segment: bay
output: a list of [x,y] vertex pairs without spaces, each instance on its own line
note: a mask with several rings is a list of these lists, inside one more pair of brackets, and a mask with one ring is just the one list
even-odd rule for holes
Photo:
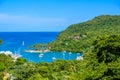
[[48,43],[53,41],[58,37],[56,36],[60,33],[58,32],[0,32],[0,37],[3,41],[3,43],[4,44],[0,45],[0,51],[10,51],[14,54],[16,53],[22,55],[22,58],[24,58],[28,61],[33,62],[51,62],[55,60],[53,59],[59,59],[70,60],[74,60],[78,57],[76,56],[80,56],[83,54],[78,54],[74,53],[70,54],[69,52],[48,52],[42,53],[42,57],[41,55],[40,57],[41,53],[35,53],[25,52],[25,50],[29,50],[29,47],[34,44],[40,43],[44,43],[48,44]]

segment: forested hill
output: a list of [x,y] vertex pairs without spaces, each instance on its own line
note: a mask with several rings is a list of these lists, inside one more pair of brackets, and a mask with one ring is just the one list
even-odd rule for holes
[[120,15],[116,15],[112,16],[108,15],[102,15],[97,17],[96,17],[91,20],[90,20],[86,22],[75,24],[70,25],[66,30],[61,32],[58,36],[56,40],[57,41],[53,41],[55,42],[49,44],[50,49],[56,51],[67,51],[78,52],[82,52],[88,49],[88,48],[92,48],[92,42],[97,38],[95,37],[107,34],[120,34]]

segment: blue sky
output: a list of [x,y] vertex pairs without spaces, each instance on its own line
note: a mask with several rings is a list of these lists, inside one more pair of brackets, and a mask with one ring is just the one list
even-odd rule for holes
[[114,15],[119,15],[120,13],[120,0],[0,0],[0,32],[9,32],[24,31],[22,32],[29,31],[61,31],[65,29],[70,25],[76,23],[83,22],[91,19],[95,17],[96,16],[105,14]]

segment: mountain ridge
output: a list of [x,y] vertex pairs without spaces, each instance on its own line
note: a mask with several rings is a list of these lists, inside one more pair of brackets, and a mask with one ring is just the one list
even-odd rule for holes
[[63,51],[78,52],[82,52],[86,50],[91,47],[92,47],[92,41],[94,41],[95,40],[97,36],[109,34],[120,34],[120,15],[100,15],[102,16],[98,16],[94,18],[91,20],[89,20],[85,22],[74,24],[73,24],[69,26],[68,27],[67,29],[61,32],[60,33],[55,41],[51,43],[48,45],[50,48],[50,50],[55,51]]

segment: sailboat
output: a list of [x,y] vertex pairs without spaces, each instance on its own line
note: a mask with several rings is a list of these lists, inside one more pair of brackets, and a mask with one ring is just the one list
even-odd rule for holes
[[69,54],[69,60],[70,58],[72,53],[70,51]]
[[23,47],[24,45],[24,40],[22,43]]
[[65,59],[65,52],[63,52],[62,55],[63,55],[63,59]]
[[44,54],[40,54],[39,56],[40,58],[43,57]]
[[56,60],[55,54],[54,52],[54,57],[53,55],[52,60]]
[[54,57],[52,57],[52,60],[56,60],[56,58]]

